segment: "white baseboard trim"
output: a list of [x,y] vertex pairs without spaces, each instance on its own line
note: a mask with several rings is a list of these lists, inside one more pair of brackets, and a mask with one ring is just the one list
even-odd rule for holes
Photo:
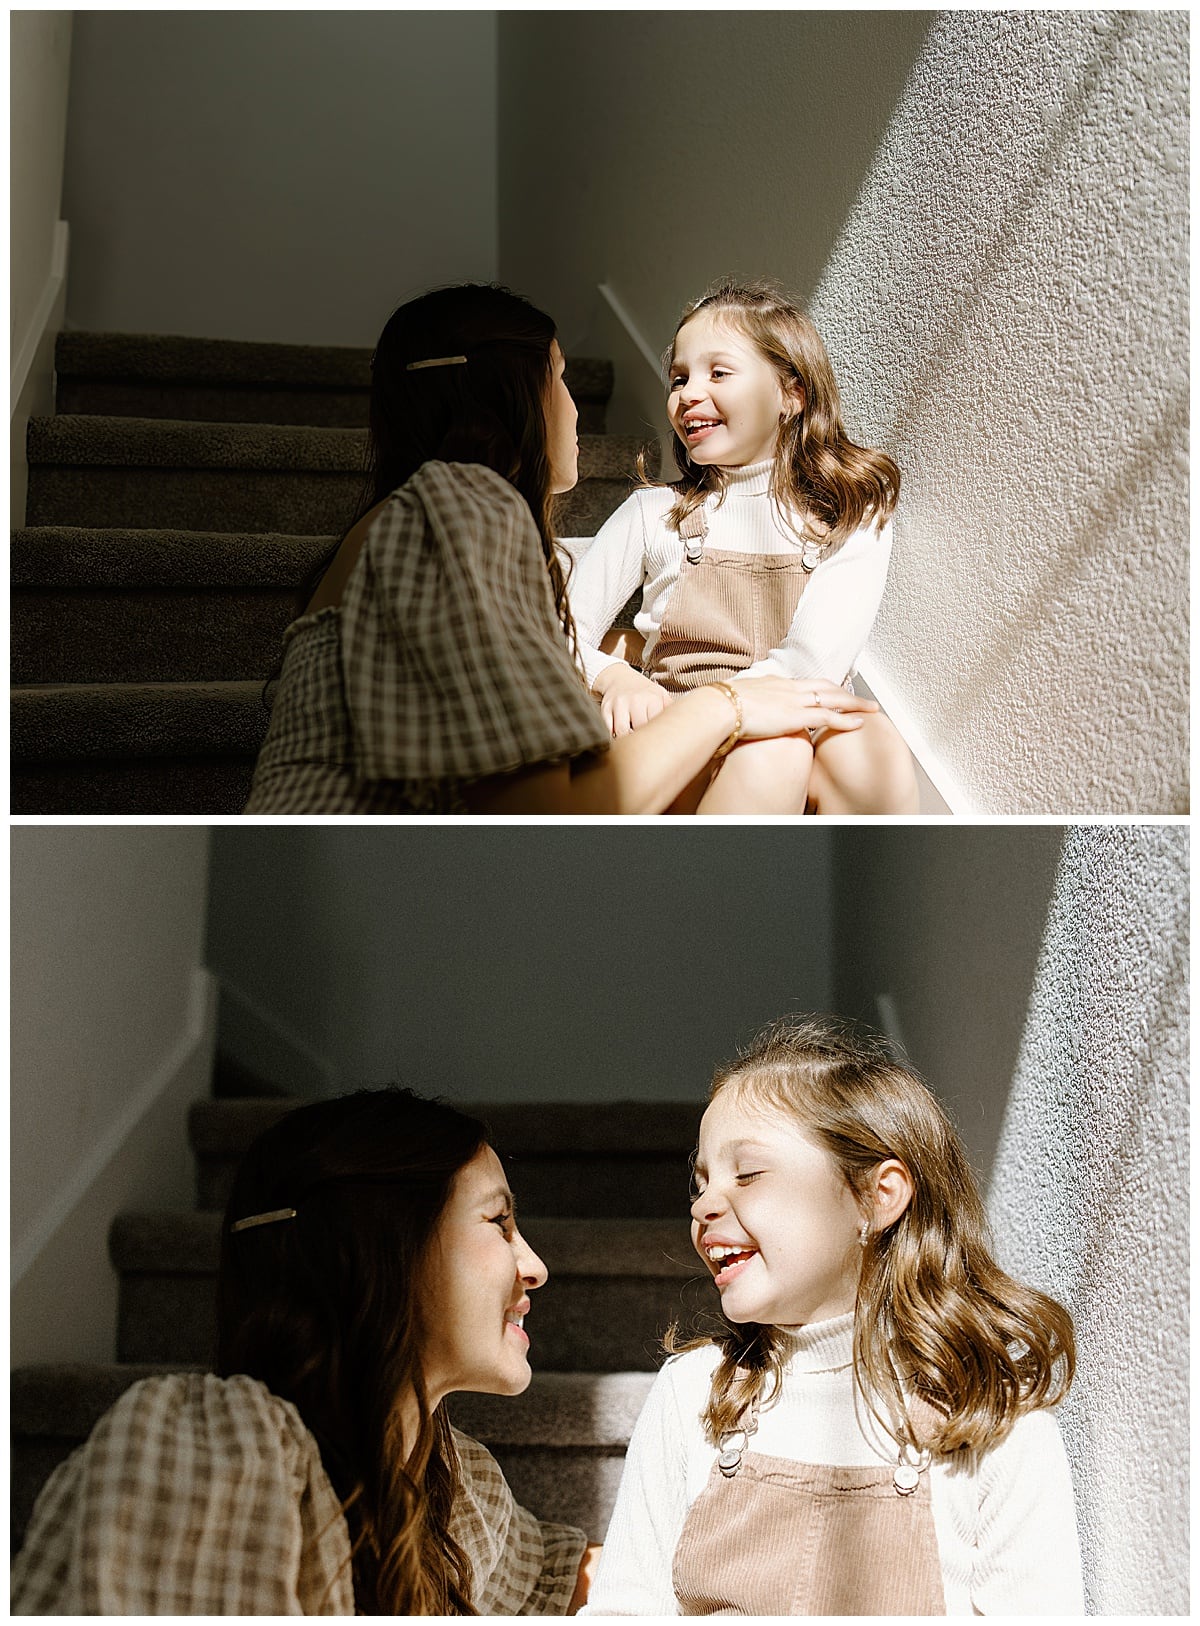
[[[296,1094],[327,1096],[337,1093],[339,1069],[276,1013],[224,978],[220,982],[221,1013],[219,1035],[229,1053],[253,1071],[274,1083],[292,1085]],[[275,1077],[280,1065],[274,1058],[292,1059],[297,1066],[288,1078]]]
[[52,248],[51,267],[31,320],[12,359],[10,378],[10,419],[15,413],[52,319],[66,280],[69,245],[69,225],[60,219],[56,224]]
[[185,1024],[174,1046],[133,1095],[70,1176],[12,1248],[10,1287],[16,1287],[54,1235],[75,1211],[150,1110],[211,1041],[216,1019],[216,980],[208,970],[198,967],[193,973]]
[[865,685],[898,730],[943,806],[922,810],[970,816],[977,811],[928,743],[910,708],[898,690],[876,664],[868,651],[858,661],[857,670]]

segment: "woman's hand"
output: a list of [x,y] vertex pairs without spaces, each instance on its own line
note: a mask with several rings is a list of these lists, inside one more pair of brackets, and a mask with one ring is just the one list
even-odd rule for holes
[[576,1615],[587,1601],[590,1587],[603,1545],[589,1543],[586,1547],[581,1559],[575,1588],[567,1610],[568,1615]]
[[733,678],[731,684],[741,700],[743,713],[741,738],[756,739],[796,733],[812,728],[827,728],[839,731],[850,731],[861,727],[864,716],[879,710],[878,702],[861,697],[830,681],[808,678],[801,680],[772,676]]
[[613,736],[618,738],[642,726],[663,711],[673,697],[659,685],[648,679],[624,661],[616,661],[603,669],[592,686],[593,692],[600,698],[602,715]]

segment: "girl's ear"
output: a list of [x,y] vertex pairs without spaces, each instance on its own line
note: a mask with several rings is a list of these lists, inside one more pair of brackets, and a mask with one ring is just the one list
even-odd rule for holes
[[792,416],[799,412],[803,412],[806,406],[806,393],[804,387],[798,379],[792,379],[789,383],[785,392],[786,400],[787,415]]
[[915,1188],[910,1172],[899,1159],[889,1158],[880,1163],[872,1173],[868,1196],[871,1207],[870,1227],[872,1231],[885,1231],[900,1218],[911,1203]]

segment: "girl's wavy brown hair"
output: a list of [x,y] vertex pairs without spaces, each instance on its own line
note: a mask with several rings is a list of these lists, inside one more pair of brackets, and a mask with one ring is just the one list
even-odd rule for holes
[[[813,322],[771,283],[722,280],[685,309],[663,362],[669,379],[677,336],[692,318],[708,310],[752,341],[775,370],[786,393],[803,388],[805,408],[781,420],[772,471],[772,496],[783,517],[804,516],[804,534],[818,538],[831,554],[868,520],[880,528],[893,513],[900,491],[900,471],[885,452],[861,447],[850,439],[842,419],[840,397],[829,356]],[[692,463],[677,435],[672,444],[680,474],[677,499],[666,518],[675,529],[713,491],[724,494],[727,479],[722,468]]]
[[[248,1373],[295,1406],[316,1442],[350,1528],[353,1589],[357,1613],[397,1615],[473,1614],[471,1564],[447,1529],[458,1482],[457,1458],[444,1408],[428,1409],[422,1366],[424,1259],[457,1173],[487,1141],[483,1124],[441,1103],[393,1089],[361,1092],[295,1109],[258,1138],[239,1167],[223,1226],[218,1288],[218,1374]],[[291,1206],[296,1218],[235,1233],[229,1227],[238,1219]],[[402,1436],[400,1400],[416,1398],[418,1427],[406,1450]]]
[[[834,1019],[817,1017],[780,1022],[766,1029],[739,1059],[715,1074],[709,1098],[733,1089],[750,1110],[782,1111],[835,1160],[868,1219],[870,1176],[883,1160],[898,1159],[910,1173],[915,1191],[906,1211],[886,1230],[872,1229],[863,1252],[854,1318],[854,1371],[859,1394],[896,1440],[962,1461],[1003,1441],[1020,1414],[1061,1402],[1074,1376],[1075,1348],[1071,1317],[1055,1300],[1010,1278],[992,1258],[985,1211],[961,1141],[942,1107],[912,1069],[895,1061],[883,1040]],[[753,1399],[769,1400],[780,1384],[787,1343],[771,1326],[727,1323],[714,1340],[722,1350],[703,1420],[713,1442],[732,1429]]]

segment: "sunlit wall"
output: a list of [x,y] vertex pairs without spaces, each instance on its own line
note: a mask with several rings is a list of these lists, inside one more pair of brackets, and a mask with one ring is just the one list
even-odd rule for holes
[[811,304],[865,430],[888,446],[904,469],[905,489],[890,587],[873,639],[871,670],[882,695],[907,707],[947,774],[950,803],[992,812],[1170,812],[1187,810],[1188,22],[1184,12],[943,12],[933,28]]
[[1187,830],[1179,828],[1076,828],[1066,836],[995,1164],[989,1206],[1004,1263],[1065,1303],[1074,1315],[1079,1348],[1079,1374],[1061,1416],[1073,1468],[1091,1611],[1107,1614],[1182,1614],[1188,1613],[1188,954]]

